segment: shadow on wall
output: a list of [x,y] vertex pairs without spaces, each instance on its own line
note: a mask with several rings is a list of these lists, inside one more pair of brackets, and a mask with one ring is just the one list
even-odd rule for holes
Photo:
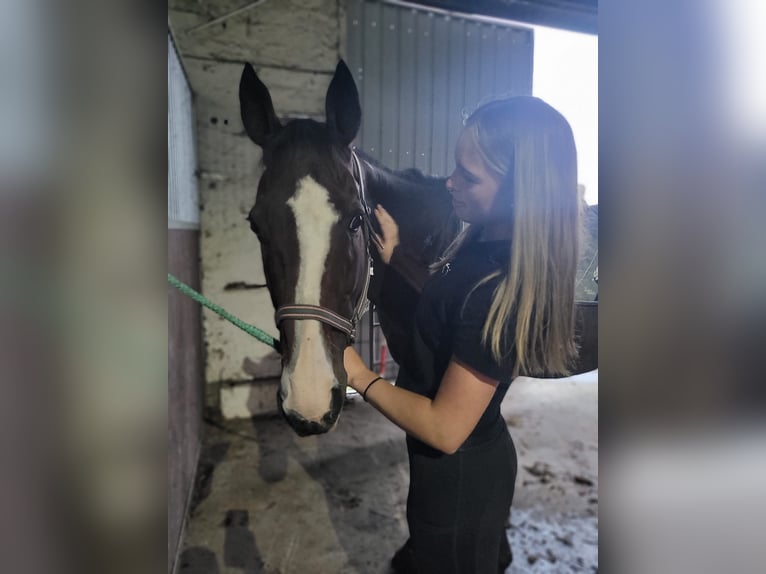
[[242,364],[242,369],[247,375],[257,379],[267,377],[278,377],[281,372],[281,355],[275,351],[272,351],[255,362],[249,357],[245,357]]

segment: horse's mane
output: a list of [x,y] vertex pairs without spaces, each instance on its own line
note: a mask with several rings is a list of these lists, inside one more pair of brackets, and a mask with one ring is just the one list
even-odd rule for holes
[[434,176],[428,176],[424,174],[417,168],[408,168],[394,173],[405,179],[421,185],[441,184],[445,178],[442,178]]
[[443,191],[446,178],[425,175],[417,168],[408,168],[396,171],[392,170],[364,152],[355,149],[355,153],[371,168],[368,172],[368,176],[374,180],[376,185],[386,188],[388,193],[413,195],[433,191]]

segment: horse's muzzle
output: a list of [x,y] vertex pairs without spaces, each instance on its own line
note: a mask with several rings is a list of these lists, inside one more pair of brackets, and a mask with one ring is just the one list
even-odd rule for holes
[[292,429],[300,436],[307,436],[326,433],[332,429],[338,420],[343,404],[343,392],[340,387],[332,388],[331,408],[318,422],[308,420],[298,413],[289,409],[285,410],[283,406],[283,398],[280,390],[277,393],[277,402],[280,411]]

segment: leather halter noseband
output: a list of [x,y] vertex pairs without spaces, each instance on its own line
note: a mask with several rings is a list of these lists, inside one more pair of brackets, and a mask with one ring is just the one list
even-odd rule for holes
[[[353,343],[356,337],[356,325],[367,309],[367,296],[372,268],[372,262],[370,258],[368,242],[365,242],[368,252],[368,267],[362,292],[350,320],[331,310],[321,306],[302,304],[294,304],[281,306],[276,312],[275,319],[277,327],[285,320],[317,320],[343,332]],[[374,232],[370,220],[371,211],[366,201],[365,184],[361,163],[353,148],[351,153],[354,170],[353,176],[357,186],[358,195],[363,209],[363,219],[369,239]]]

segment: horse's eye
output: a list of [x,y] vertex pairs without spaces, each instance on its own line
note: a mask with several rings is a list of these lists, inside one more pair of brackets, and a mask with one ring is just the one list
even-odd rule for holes
[[361,226],[363,222],[363,215],[360,213],[353,216],[349,224],[349,230],[354,232],[358,231]]

